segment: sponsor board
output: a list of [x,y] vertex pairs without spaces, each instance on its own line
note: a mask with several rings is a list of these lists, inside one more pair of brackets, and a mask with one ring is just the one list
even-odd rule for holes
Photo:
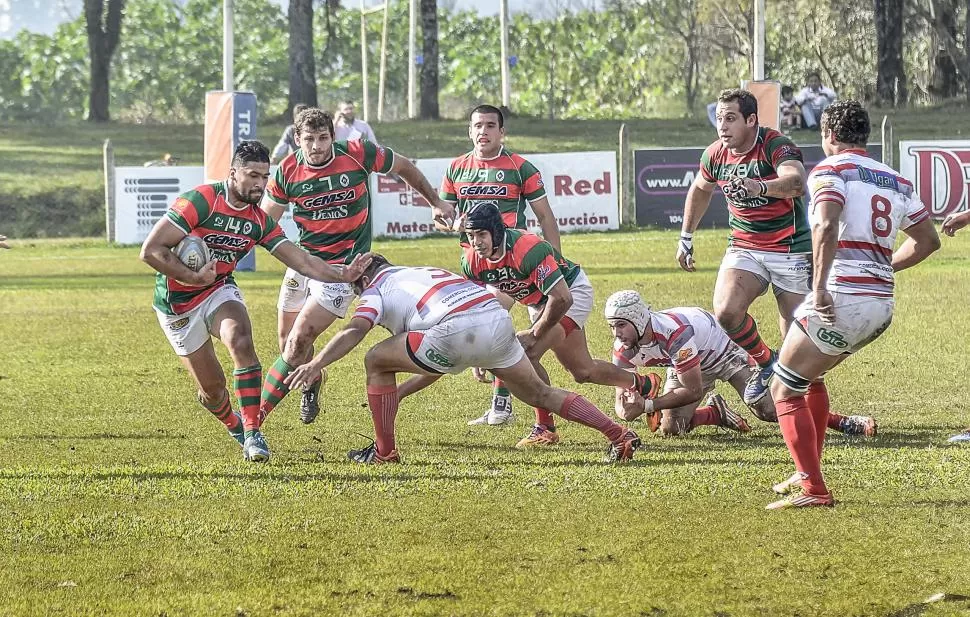
[[941,219],[948,215],[966,210],[970,205],[970,141],[902,141],[900,145],[900,172],[902,176],[912,181],[916,191],[924,205],[928,208],[933,218]]
[[[619,223],[616,178],[616,153],[607,151],[552,154],[533,154],[523,155],[539,169],[552,208],[562,232],[618,229]],[[373,175],[372,179],[373,227],[375,236],[400,237],[416,237],[435,232],[427,202],[397,177]],[[449,164],[454,159],[423,159],[414,162],[434,186],[439,187]],[[500,187],[486,184],[475,188],[477,198],[499,197],[493,194]],[[527,224],[530,231],[540,232],[539,224],[531,210],[527,210]]]
[[[636,207],[637,226],[653,226],[681,229],[687,192],[699,171],[699,160],[705,148],[658,148],[637,150],[634,154]],[[701,223],[702,228],[723,228],[728,226],[728,213],[726,201],[720,189],[715,189],[710,206]],[[820,146],[800,146],[807,174],[825,156]],[[870,156],[879,161],[882,156],[881,144],[870,144],[867,149]]]

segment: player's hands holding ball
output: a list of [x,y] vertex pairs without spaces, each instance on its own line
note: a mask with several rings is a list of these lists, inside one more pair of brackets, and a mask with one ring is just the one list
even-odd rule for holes
[[216,265],[218,264],[217,260],[213,259],[206,263],[199,271],[195,272],[191,280],[185,282],[195,286],[205,287],[214,283],[217,277]]

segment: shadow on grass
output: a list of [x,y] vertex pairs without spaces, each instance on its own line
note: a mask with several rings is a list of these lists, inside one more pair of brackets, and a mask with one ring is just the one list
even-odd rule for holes
[[[51,481],[81,479],[88,483],[101,481],[130,480],[137,482],[163,481],[167,480],[178,481],[203,479],[214,480],[234,480],[248,484],[258,483],[303,482],[323,481],[337,483],[353,482],[357,483],[416,482],[432,480],[455,481],[481,481],[486,474],[457,473],[449,474],[370,473],[352,472],[360,466],[351,467],[348,462],[348,473],[326,472],[295,472],[281,470],[277,473],[259,474],[241,472],[140,471],[123,472],[119,471],[80,471],[76,472],[58,471],[36,471],[30,472],[8,471],[0,471],[0,480],[20,480],[44,478]],[[408,466],[417,467],[424,466],[409,463]]]
[[66,440],[73,441],[96,440],[114,439],[133,440],[158,440],[162,439],[175,440],[184,440],[188,436],[176,434],[172,435],[167,434],[149,433],[118,434],[110,433],[98,433],[87,435],[60,435],[52,434],[18,435],[5,438],[12,441],[29,441]]

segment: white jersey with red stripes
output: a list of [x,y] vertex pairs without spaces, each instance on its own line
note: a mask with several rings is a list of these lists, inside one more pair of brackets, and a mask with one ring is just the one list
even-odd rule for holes
[[727,360],[738,346],[731,340],[712,314],[698,307],[680,307],[651,312],[650,323],[653,334],[652,341],[641,341],[639,347],[627,349],[617,340],[614,345],[613,360],[615,365],[625,368],[661,366],[672,367],[678,374],[700,365],[702,374],[717,371],[721,363]]
[[894,275],[891,263],[897,233],[928,218],[929,212],[917,195],[911,182],[900,176],[891,168],[867,156],[863,150],[852,149],[826,158],[815,167],[809,177],[808,184],[811,200],[809,215],[810,223],[814,225],[818,219],[817,205],[825,200],[842,205],[839,224],[838,243],[827,284],[828,290],[832,292],[880,297],[893,297]]
[[470,281],[461,276],[443,269],[423,267],[388,267],[380,272],[362,293],[353,317],[366,319],[373,324],[382,326],[394,334],[427,330],[454,315],[496,308],[489,303],[498,304],[495,296],[477,284]]

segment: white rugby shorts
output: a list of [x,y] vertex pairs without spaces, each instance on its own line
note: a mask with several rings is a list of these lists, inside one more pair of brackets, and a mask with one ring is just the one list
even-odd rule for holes
[[288,267],[282,281],[280,288],[278,303],[278,310],[283,312],[296,313],[300,312],[309,294],[307,277]]
[[773,287],[776,295],[782,292],[787,292],[803,295],[810,293],[811,284],[812,258],[811,253],[778,253],[728,247],[720,266],[720,272],[731,269],[748,271],[758,276],[764,283],[766,292],[769,284]]
[[[565,316],[573,320],[579,328],[584,328],[592,311],[594,302],[594,293],[591,283],[584,271],[580,270],[577,277],[569,288],[573,302]],[[545,303],[527,307],[531,323],[535,323],[541,315]]]
[[432,373],[456,374],[473,367],[492,369],[508,368],[519,362],[526,353],[516,337],[516,333],[510,314],[497,301],[485,303],[482,310],[454,315],[427,330],[408,332],[406,345],[410,358],[419,366]]
[[888,328],[892,320],[894,308],[894,299],[838,293],[831,293],[834,302],[836,322],[831,327],[823,323],[814,308],[814,298],[810,295],[796,310],[794,316],[797,323],[821,352],[833,356],[854,353],[873,341]]
[[169,315],[155,309],[158,320],[161,327],[177,355],[186,356],[196,351],[210,339],[210,330],[216,311],[224,304],[228,302],[240,302],[245,308],[245,302],[240,291],[236,286],[227,284],[217,290],[196,307],[180,315]]

